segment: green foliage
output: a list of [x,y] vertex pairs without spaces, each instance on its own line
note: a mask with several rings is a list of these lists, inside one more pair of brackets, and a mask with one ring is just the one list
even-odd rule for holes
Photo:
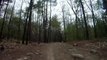
[[38,3],[33,5],[33,9],[36,9],[37,13],[39,14],[43,12],[43,7],[45,7],[41,4],[43,4],[43,1],[38,1],[36,2]]
[[99,38],[106,37],[107,37],[106,30],[105,30],[107,26],[106,25],[104,22],[105,21],[99,20],[98,19],[96,26],[97,30],[97,34]]
[[60,22],[58,22],[58,20],[57,15],[56,15],[52,17],[51,26],[52,28],[56,29],[60,29]]
[[55,14],[52,18],[51,25],[51,32],[52,30],[51,35],[51,40],[54,41],[61,41],[62,40],[62,36],[61,31],[60,22],[58,22],[57,14],[56,16]]

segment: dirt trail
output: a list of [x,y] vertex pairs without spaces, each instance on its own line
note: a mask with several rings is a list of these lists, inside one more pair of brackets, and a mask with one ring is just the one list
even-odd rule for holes
[[[83,49],[78,47],[74,47],[74,46],[65,43],[49,43],[49,44],[47,44],[47,46],[48,48],[47,48],[47,60],[100,60],[99,57],[97,54],[91,54],[90,51],[88,51],[86,49]],[[73,56],[73,54],[75,55]],[[76,55],[76,56],[75,56]],[[76,58],[75,58],[76,57]]]
[[[24,46],[20,45],[18,49],[18,46],[16,49],[16,47],[12,49],[4,51],[4,53],[0,54],[0,60],[101,60],[99,56],[97,55],[99,54],[94,53],[96,54],[92,53],[89,52],[91,51],[84,48],[74,46],[70,44],[64,43],[48,43],[44,44],[46,43],[40,44],[39,45],[34,43],[34,44],[29,45],[25,46],[24,44]],[[77,58],[80,57],[78,58],[80,59],[75,59],[75,54]]]
[[48,47],[47,45],[47,60],[55,60],[54,57],[55,59],[53,50],[54,49],[52,44],[51,43]]
[[47,47],[48,47],[47,52],[47,60],[71,60],[71,56],[66,53],[68,51],[65,52],[63,48],[64,46],[63,45],[65,44],[61,43],[49,43]]

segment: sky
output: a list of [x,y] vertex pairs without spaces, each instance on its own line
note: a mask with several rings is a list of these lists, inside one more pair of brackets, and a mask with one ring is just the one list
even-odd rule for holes
[[[59,15],[61,11],[62,13],[61,9],[64,4],[66,4],[66,0],[57,0],[57,5],[56,6],[52,6],[52,10],[53,14],[52,12],[53,16],[54,14],[58,14]],[[19,10],[20,8],[20,7],[22,0],[16,0],[16,2],[17,2],[15,6],[17,7],[14,9]],[[23,0],[27,2],[24,2],[23,7],[24,10],[27,5],[28,7],[28,1],[30,0]]]
[[[57,5],[56,6],[52,6],[52,15],[56,15],[55,14],[60,16],[62,13],[62,7],[64,4],[66,8],[64,9],[69,12],[71,13],[69,14],[73,14],[73,13],[70,7],[67,2],[68,1],[70,0],[58,0],[57,1]],[[16,0],[15,9],[16,10],[20,10],[22,0]],[[29,0],[23,0],[24,2],[23,7],[23,11],[27,5],[28,6],[29,6],[28,2],[29,4]],[[96,0],[92,0],[93,4]],[[84,7],[88,10],[87,11],[89,10],[86,6]],[[88,0],[84,0],[87,1],[88,4],[89,0]],[[35,1],[37,0],[33,0]],[[72,1],[74,0],[71,0]]]
[[[56,6],[52,6],[51,12],[52,10],[51,14],[52,12],[52,17],[54,14],[55,16],[56,14],[61,22],[62,16],[62,7],[63,5],[67,5],[67,1],[65,0],[57,0],[57,5]],[[20,10],[22,0],[16,0],[17,3],[14,5],[16,6],[15,8],[16,12],[18,10]],[[25,10],[25,7],[29,6],[28,2],[29,4],[29,0],[23,0],[24,2],[23,6],[23,10]],[[50,9],[47,10],[49,11],[48,13],[49,15]],[[70,5],[66,6],[69,8],[68,6]],[[67,9],[67,8],[66,7],[66,9]]]
[[[64,11],[65,9],[67,13],[69,15],[71,15],[71,19],[74,19],[75,17],[75,16],[68,3],[67,4],[67,0],[57,0],[57,5],[56,6],[52,6],[52,15],[57,15],[60,21],[62,21],[62,6],[66,6],[65,7]],[[20,10],[22,0],[16,0],[17,4],[16,2],[15,7],[16,5],[15,10]],[[23,9],[24,10],[26,6],[29,6],[28,2],[29,4],[29,0],[24,0]],[[88,14],[92,14],[91,13],[87,6],[85,5],[84,4],[85,10]],[[98,11],[95,11],[95,14],[97,14],[101,12],[102,10]],[[93,3],[96,3],[96,0],[92,0]],[[85,0],[87,3],[88,5],[89,3],[88,4],[89,0]],[[49,9],[48,11],[50,12]],[[74,0],[71,0],[72,1]],[[101,1],[102,0],[100,0],[100,1]],[[68,0],[68,1],[69,1],[69,0]]]
[[[66,8],[64,9],[67,10],[71,10],[70,6],[68,5],[67,0],[57,0],[57,5],[56,6],[52,6],[52,15],[56,15],[55,14],[60,16],[61,14],[62,16],[62,8],[63,4]],[[16,0],[16,2],[17,2],[15,6],[17,7],[14,9],[19,10],[21,5],[22,0]],[[24,0],[23,8],[24,10],[26,6],[29,6],[28,3],[29,0]],[[68,11],[71,13],[69,14],[73,14],[73,12],[72,11]],[[68,1],[69,1],[70,0],[68,0]],[[86,0],[86,1],[87,1],[88,0]]]

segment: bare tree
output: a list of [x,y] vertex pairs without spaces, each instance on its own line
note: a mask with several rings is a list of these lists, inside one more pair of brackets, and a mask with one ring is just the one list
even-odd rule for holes
[[62,9],[62,16],[63,20],[64,32],[64,40],[62,41],[66,41],[66,35],[65,28],[66,30],[65,25],[65,10],[64,12],[65,6],[63,4]]
[[86,39],[89,39],[89,35],[87,22],[85,13],[84,6],[82,0],[79,0],[79,2],[81,6],[83,15],[85,27],[85,31]]
[[52,4],[51,5],[51,0],[50,1],[50,18],[48,31],[49,40],[51,41],[51,12],[52,12],[51,8]]
[[78,16],[78,11],[79,7],[77,6],[78,4],[75,6],[78,8],[75,8],[76,9],[75,11],[73,6],[73,5],[71,0],[70,1],[69,3],[67,0],[67,2],[71,8],[76,18],[75,17],[76,24],[75,22],[76,26],[76,35],[78,39],[79,36],[78,31],[79,33],[78,28],[78,23],[80,23],[79,20],[80,22],[80,18]]
[[25,19],[24,28],[22,40],[22,44],[26,43],[25,42],[27,29],[27,23],[29,15],[29,7],[28,9],[25,13],[26,18]]
[[14,11],[16,0],[15,0],[12,8],[11,14],[8,25],[8,37],[6,38],[10,38],[10,27],[11,21],[13,17]]
[[23,2],[25,1],[22,0],[20,9],[19,18],[20,16],[19,20],[18,29],[18,33],[19,37],[18,37],[20,40],[21,30],[20,32],[21,28],[20,30],[20,25],[22,18],[22,12]]
[[3,36],[3,32],[5,21],[6,14],[9,3],[9,0],[8,1],[6,5],[5,12],[4,11],[3,21],[1,26],[0,35],[0,40]]
[[90,0],[90,4],[91,8],[92,16],[94,27],[94,36],[96,39],[97,35],[96,30],[96,25],[94,12],[92,4],[92,0]]
[[33,0],[30,0],[29,11],[29,19],[27,27],[27,38],[26,36],[27,40],[26,38],[26,44],[28,44],[28,40],[32,39],[31,38],[31,27],[32,15],[32,10],[33,4]]

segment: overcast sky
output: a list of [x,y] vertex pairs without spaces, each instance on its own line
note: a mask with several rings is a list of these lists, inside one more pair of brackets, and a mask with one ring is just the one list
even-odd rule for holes
[[[52,6],[52,14],[55,15],[53,14],[59,15],[63,13],[61,13],[62,11],[62,6],[65,5],[67,7],[64,9],[69,10],[70,10],[71,15],[73,13],[70,7],[67,2],[67,0],[57,0],[57,5],[56,6]],[[16,0],[16,2],[15,7],[16,5],[15,9],[18,10],[20,9],[22,0]],[[29,3],[28,5],[29,0],[24,0],[23,9],[25,9],[25,7],[29,5]],[[92,0],[92,2],[95,2],[97,0]],[[84,7],[88,10],[86,6]],[[90,0],[85,0],[88,1]],[[37,0],[33,0],[35,1]],[[74,0],[71,0],[72,1]],[[87,3],[88,3],[88,2],[87,1]],[[69,1],[69,0],[68,0],[68,1]]]
[[[52,6],[52,15],[57,15],[60,20],[62,17],[62,6],[65,5],[68,7],[70,5],[67,5],[67,1],[65,0],[57,0],[57,5],[56,6]],[[16,5],[15,10],[20,10],[22,0],[16,0],[16,2],[15,7]],[[29,6],[28,2],[30,1],[28,0],[24,0],[23,9],[24,10],[26,6]],[[50,8],[48,11],[50,12]],[[37,0],[35,0],[35,1],[36,1]],[[67,8],[66,9],[67,11]]]
[[[61,9],[64,4],[66,5],[66,0],[57,0],[57,5],[56,6],[52,6],[52,10],[54,13],[52,14],[59,14],[60,11],[61,13]],[[16,2],[16,9],[15,7],[16,10],[20,9],[20,7],[22,0],[16,0],[17,4]],[[23,10],[27,5],[28,7],[28,1],[30,0],[23,0],[27,2],[24,2],[23,6]]]
[[[56,6],[52,6],[52,15],[57,15],[60,20],[62,17],[62,6],[65,5],[66,9],[65,7],[66,12],[69,12],[67,13],[73,16],[71,16],[72,18],[76,16],[74,14],[67,2],[67,0],[57,0],[57,5]],[[16,6],[15,9],[18,10],[20,9],[22,0],[16,0],[16,2],[17,2],[15,6]],[[24,0],[23,9],[24,10],[26,6],[29,6],[28,2],[30,1],[28,0]],[[84,5],[85,9],[85,11],[89,14],[91,14],[90,11],[86,5]],[[92,0],[93,3],[96,3],[97,0]],[[88,2],[86,3],[89,4],[89,0],[84,0]],[[100,13],[97,11],[95,11],[95,13]],[[35,1],[36,1],[37,0],[35,0]],[[72,1],[74,0],[71,0]],[[101,9],[101,11],[102,11],[102,10]],[[68,1],[69,1],[69,0],[68,0]]]

